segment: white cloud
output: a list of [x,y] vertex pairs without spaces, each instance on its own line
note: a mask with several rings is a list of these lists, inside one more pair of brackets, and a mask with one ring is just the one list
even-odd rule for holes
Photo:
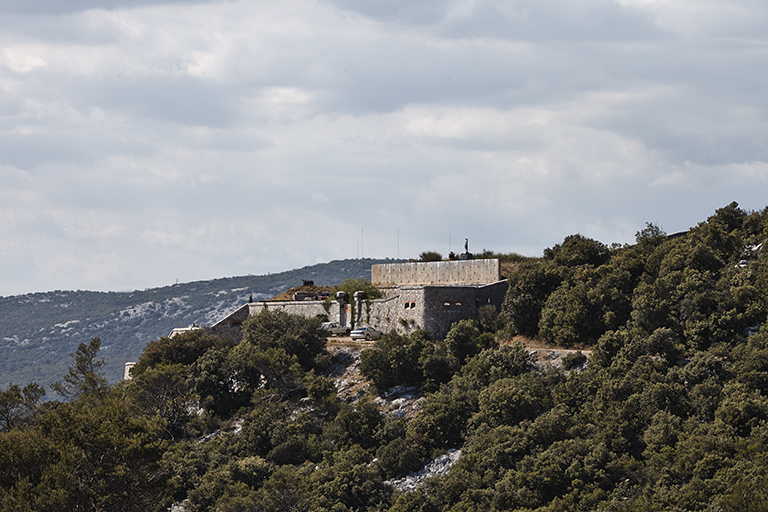
[[768,183],[768,163],[764,162],[738,163],[707,166],[685,161],[683,166],[678,167],[660,176],[651,183],[653,187],[668,187],[691,188],[706,190],[714,188],[740,186],[753,186]]
[[84,239],[107,239],[119,237],[128,230],[124,224],[107,219],[103,217],[103,212],[96,210],[91,210],[79,211],[69,210],[63,211],[62,210],[45,212],[52,218],[54,222],[64,233],[66,237],[73,240]]
[[26,73],[36,68],[42,67],[46,65],[45,60],[34,51],[36,49],[16,46],[3,49],[3,55],[5,63],[11,70],[17,73]]

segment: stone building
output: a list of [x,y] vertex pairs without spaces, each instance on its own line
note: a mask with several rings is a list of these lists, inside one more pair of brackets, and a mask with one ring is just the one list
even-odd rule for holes
[[479,308],[488,306],[499,312],[506,293],[507,281],[501,279],[499,260],[495,259],[404,263],[376,265],[372,266],[372,283],[385,293],[386,299],[366,301],[357,305],[360,311],[358,317],[366,323],[386,332],[394,330],[403,334],[418,328],[424,329],[434,337],[443,337],[455,322],[477,317]]
[[308,300],[290,301],[271,301],[248,303],[214,325],[209,329],[211,333],[236,340],[241,339],[241,325],[251,314],[255,314],[265,308],[310,317],[318,315],[327,315],[328,319],[350,327],[364,325],[371,326],[385,332],[394,331],[406,334],[416,329],[424,329],[434,337],[442,338],[456,321],[477,317],[479,308],[486,306],[492,307],[499,312],[506,293],[507,281],[501,279],[499,260],[495,259],[453,261],[400,263],[372,265],[372,284],[383,291],[384,299],[368,299],[358,294],[350,300],[346,297],[331,301]]

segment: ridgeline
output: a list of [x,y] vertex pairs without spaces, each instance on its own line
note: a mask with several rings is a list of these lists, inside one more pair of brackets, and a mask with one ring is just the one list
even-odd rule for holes
[[124,362],[137,360],[144,346],[150,341],[169,334],[172,329],[192,325],[211,325],[252,298],[256,301],[268,299],[295,286],[301,285],[303,280],[312,280],[318,285],[338,284],[349,278],[370,278],[370,265],[394,260],[352,259],[334,261],[279,273],[258,276],[252,275],[193,282],[130,292],[57,291],[0,297],[0,388],[6,388],[10,382],[23,385],[35,381],[48,388],[50,383],[59,379],[66,373],[72,354],[81,342],[87,343],[94,337],[102,338],[101,355],[106,362],[105,375],[110,383],[123,379]]

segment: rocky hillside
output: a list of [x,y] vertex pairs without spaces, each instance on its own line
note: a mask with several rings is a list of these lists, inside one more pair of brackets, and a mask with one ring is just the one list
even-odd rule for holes
[[214,323],[250,299],[257,300],[268,299],[310,279],[318,285],[333,285],[350,278],[370,278],[370,265],[394,260],[357,259],[334,261],[270,275],[224,278],[128,292],[53,291],[0,298],[0,387],[5,388],[11,381],[22,385],[36,380],[47,388],[51,382],[61,379],[66,372],[71,360],[70,356],[81,342],[87,342],[94,337],[102,338],[102,355],[106,362],[105,375],[112,382],[122,379],[124,362],[136,360],[147,342],[169,334],[173,328]]

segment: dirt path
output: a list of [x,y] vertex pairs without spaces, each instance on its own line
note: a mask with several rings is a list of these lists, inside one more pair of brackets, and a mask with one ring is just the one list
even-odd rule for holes
[[518,341],[532,354],[535,354],[535,362],[540,365],[544,365],[549,363],[555,366],[561,366],[563,358],[569,355],[575,354],[580,352],[589,358],[593,355],[591,350],[578,348],[568,349],[553,346],[521,336],[519,336],[511,340],[502,341],[502,344],[511,344]]

